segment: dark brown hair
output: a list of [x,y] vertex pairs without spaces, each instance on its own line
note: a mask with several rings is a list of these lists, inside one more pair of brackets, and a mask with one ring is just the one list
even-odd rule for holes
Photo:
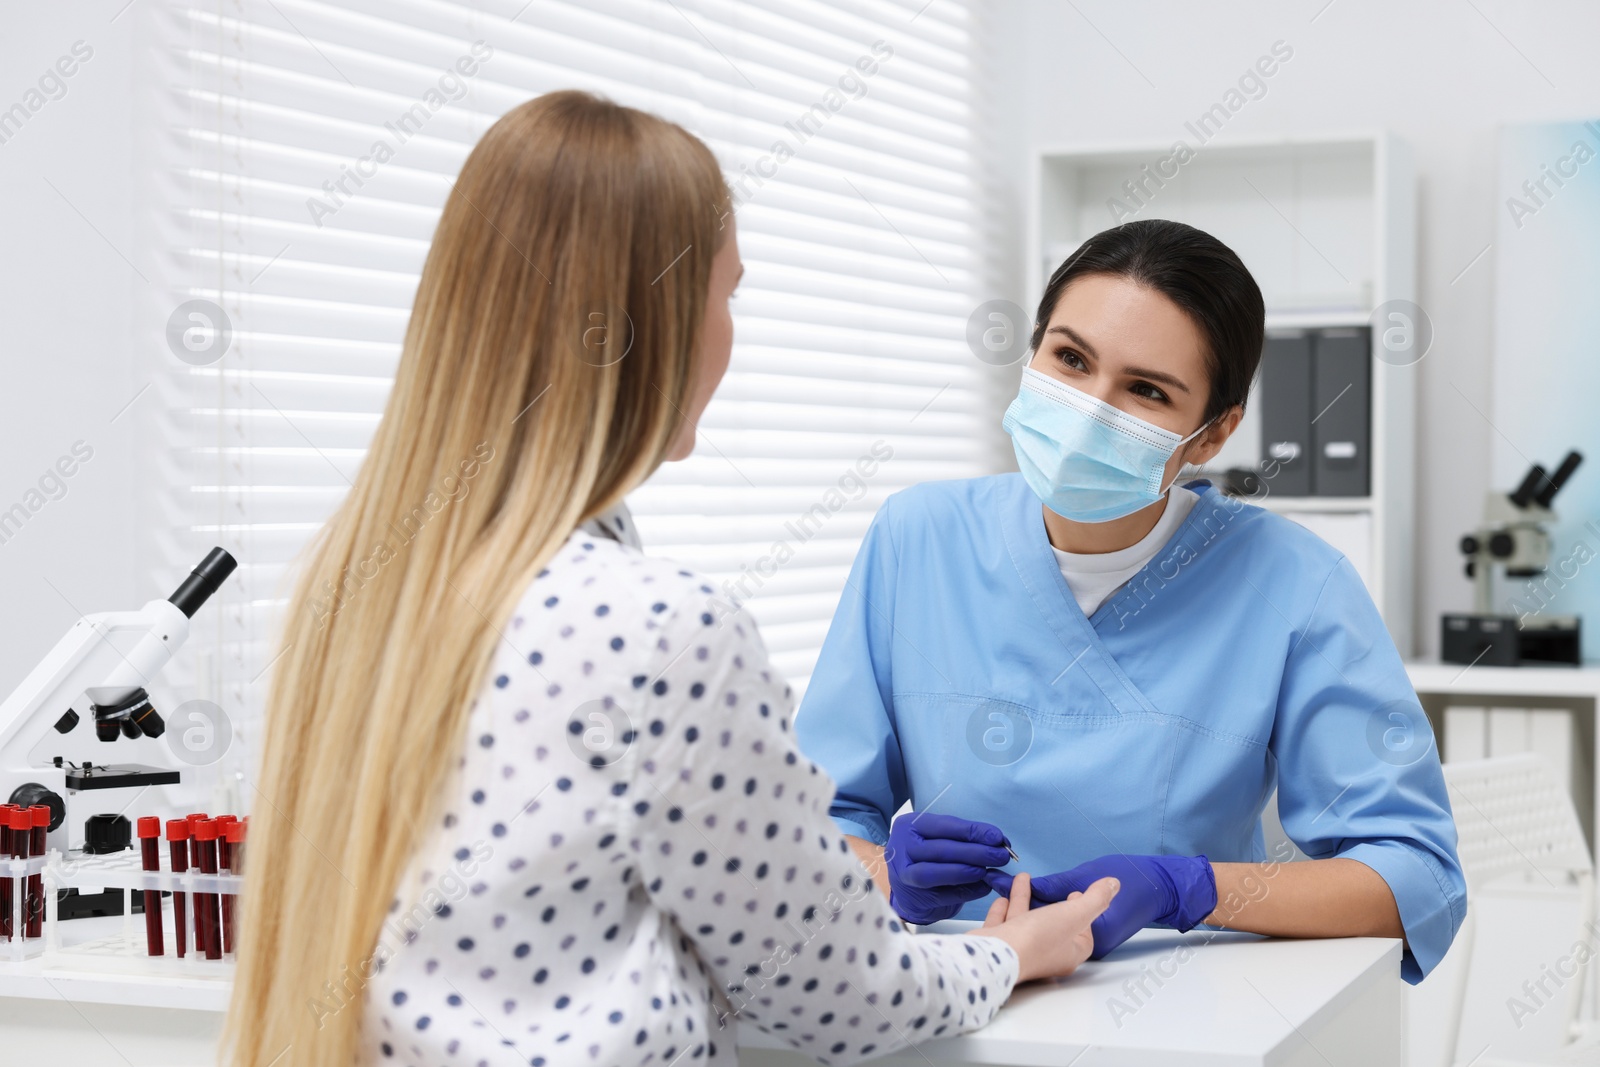
[[1064,291],[1073,280],[1092,273],[1120,276],[1159,292],[1185,312],[1205,336],[1211,382],[1205,418],[1208,423],[1233,406],[1243,406],[1260,361],[1264,339],[1264,301],[1259,287],[1238,256],[1218,239],[1194,227],[1170,220],[1152,219],[1129,222],[1092,236],[1053,273],[1044,291],[1036,315],[1030,347],[1037,352],[1051,315]]

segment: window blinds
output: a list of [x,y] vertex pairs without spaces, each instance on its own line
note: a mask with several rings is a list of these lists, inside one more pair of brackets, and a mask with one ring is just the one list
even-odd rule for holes
[[698,568],[751,606],[780,671],[803,689],[859,541],[886,495],[916,481],[980,474],[986,434],[981,375],[962,338],[978,290],[968,12],[952,0],[505,0],[470,4],[431,0],[197,0],[154,8],[168,71],[164,237],[173,307],[196,299],[222,307],[232,336],[225,357],[167,360],[166,563],[183,571],[213,543],[229,548],[241,567],[195,635],[200,689],[241,725],[257,717],[270,675],[271,644],[296,556],[346,491],[384,407],[419,270],[450,181],[481,133],[508,108],[552,88],[582,87],[678,121],[712,145],[733,185],[746,277],[734,305],[736,340],[730,372],[704,417],[694,457],[666,467],[629,499],[648,550]]

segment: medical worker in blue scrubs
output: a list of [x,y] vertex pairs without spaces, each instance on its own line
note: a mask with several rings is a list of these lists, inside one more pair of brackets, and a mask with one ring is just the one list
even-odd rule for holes
[[[800,743],[838,784],[831,814],[870,870],[886,867],[891,904],[910,923],[983,918],[986,897],[1008,890],[1012,871],[1029,871],[1036,901],[1060,900],[1107,874],[1120,878],[1123,891],[1094,925],[1097,959],[1147,925],[1187,930],[1202,923],[1286,937],[1403,936],[1403,977],[1416,983],[1441,960],[1466,912],[1454,827],[1432,733],[1381,618],[1349,560],[1301,526],[1200,481],[1176,485],[1184,464],[1204,465],[1236,429],[1263,347],[1264,301],[1238,256],[1210,235],[1176,222],[1143,219],[1095,235],[1054,273],[1041,299],[1020,391],[1004,416],[1021,473],[921,485],[891,496],[876,516],[856,559],[796,721]],[[1260,816],[1275,787],[1283,829],[1310,860],[1266,855]]]

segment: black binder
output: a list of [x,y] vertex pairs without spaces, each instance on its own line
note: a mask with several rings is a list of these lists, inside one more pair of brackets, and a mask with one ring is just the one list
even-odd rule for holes
[[1370,493],[1370,394],[1371,364],[1369,329],[1364,328],[1324,329],[1316,335],[1313,354],[1314,376],[1312,403],[1315,410],[1311,427],[1313,450],[1312,490],[1315,496],[1362,497]]
[[1321,496],[1362,497],[1370,494],[1371,388],[1370,329],[1361,327],[1272,332],[1265,341],[1258,398],[1261,411],[1261,454],[1258,470],[1268,492],[1281,497]]
[[1262,453],[1259,470],[1266,492],[1276,496],[1306,496],[1312,493],[1311,423],[1313,374],[1311,337],[1306,331],[1272,333],[1266,339],[1261,366],[1259,391]]

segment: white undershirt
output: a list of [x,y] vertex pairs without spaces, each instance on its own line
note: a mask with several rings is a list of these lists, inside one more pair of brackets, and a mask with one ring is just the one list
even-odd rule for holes
[[1069,553],[1051,546],[1059,566],[1077,603],[1086,617],[1091,616],[1106,599],[1139,571],[1170,539],[1198,501],[1198,495],[1187,488],[1174,485],[1169,492],[1166,506],[1156,524],[1147,535],[1135,544],[1123,549],[1105,553]]

